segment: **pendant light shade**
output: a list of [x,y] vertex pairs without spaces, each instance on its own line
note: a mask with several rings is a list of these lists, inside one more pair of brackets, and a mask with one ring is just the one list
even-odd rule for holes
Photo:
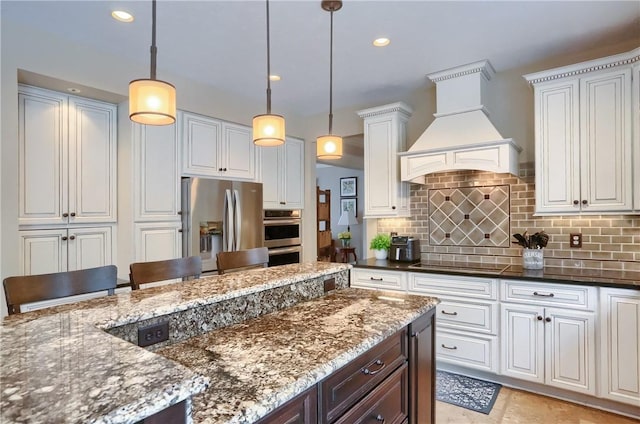
[[317,138],[317,159],[327,159],[331,160],[336,159],[340,159],[343,153],[342,144],[342,137],[334,135],[325,135]]
[[255,144],[260,146],[269,147],[281,145],[285,142],[285,121],[283,116],[271,114],[265,114],[261,115],[258,115],[253,118],[253,139]]
[[321,6],[325,11],[329,11],[331,16],[330,23],[330,79],[329,102],[329,130],[328,135],[318,137],[316,142],[317,148],[317,159],[336,160],[342,158],[343,150],[343,142],[342,137],[338,136],[332,134],[332,124],[333,120],[332,105],[332,86],[333,66],[332,62],[333,52],[333,12],[342,8],[342,1],[334,1],[322,1]]
[[156,0],[152,0],[152,37],[151,54],[150,79],[139,79],[131,81],[129,85],[129,116],[132,121],[142,124],[151,125],[164,125],[173,124],[176,119],[176,92],[175,88],[172,84],[156,79],[156,58],[157,54],[156,39]]
[[253,141],[255,145],[266,147],[271,147],[281,145],[285,143],[285,120],[283,116],[279,115],[271,114],[270,60],[270,48],[269,5],[269,0],[266,0],[267,56],[267,114],[258,115],[253,118]]

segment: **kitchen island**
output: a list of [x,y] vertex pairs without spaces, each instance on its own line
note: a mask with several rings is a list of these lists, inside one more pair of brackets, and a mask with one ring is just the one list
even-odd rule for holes
[[[435,308],[436,298],[393,295],[389,297],[348,287],[349,264],[311,263],[290,265],[212,277],[86,301],[5,318],[0,326],[3,347],[0,377],[1,422],[57,422],[134,423],[183,401],[196,422],[219,423],[251,423],[308,389],[339,368]],[[169,321],[169,339],[151,351],[138,347],[134,330],[160,320]]]

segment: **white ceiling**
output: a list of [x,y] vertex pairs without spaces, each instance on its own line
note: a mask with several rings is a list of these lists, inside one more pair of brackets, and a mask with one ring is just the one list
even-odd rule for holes
[[[547,59],[636,39],[640,46],[640,1],[550,1],[474,1],[470,2],[402,1],[366,1],[346,0],[342,9],[334,14],[334,108],[379,104],[400,99],[428,83],[425,74],[482,59],[489,59],[497,72],[524,66]],[[265,1],[178,1],[158,0],[158,79],[167,71],[208,84],[246,98],[264,102],[266,83]],[[326,113],[328,102],[329,13],[321,9],[319,0],[276,1],[271,0],[271,71],[282,76],[282,81],[272,84],[274,113],[293,111],[302,116]],[[151,27],[151,1],[12,1],[2,0],[2,18],[53,33],[148,65]],[[129,10],[137,17],[131,25],[117,22],[109,16],[114,8]],[[375,48],[370,43],[378,36],[388,36],[392,41],[387,48]],[[145,76],[132,75],[132,79]]]

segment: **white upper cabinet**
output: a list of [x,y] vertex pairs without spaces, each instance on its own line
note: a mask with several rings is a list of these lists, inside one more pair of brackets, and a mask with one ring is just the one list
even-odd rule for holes
[[99,223],[116,221],[116,120],[117,110],[115,105],[26,86],[19,86],[19,225],[25,225]]
[[359,111],[358,115],[364,119],[364,187],[365,217],[379,218],[384,217],[396,217],[409,216],[409,182],[401,182],[400,169],[400,160],[396,153],[406,151],[406,123],[412,112],[408,105],[399,102],[396,103]]
[[134,221],[179,221],[180,195],[179,153],[175,125],[159,126],[149,126],[132,123],[133,129],[133,162],[134,182],[133,186],[135,211],[134,210]]
[[263,209],[302,209],[304,205],[304,140],[287,137],[285,144],[277,147],[260,147],[261,168],[261,181],[263,185]]
[[640,48],[628,53],[524,76],[534,86],[535,108],[536,214],[611,213],[631,212],[638,201],[640,185],[637,177],[634,185],[634,136],[632,126],[632,70],[631,61],[640,54]]
[[188,112],[179,112],[178,119],[181,126],[183,149],[183,162],[182,171],[183,175],[206,176],[229,179],[255,181],[256,177],[256,171],[255,148],[251,136],[251,128],[229,123]]
[[632,70],[632,103],[633,131],[632,140],[633,148],[634,178],[633,191],[634,189],[634,210],[640,214],[640,61],[636,61]]

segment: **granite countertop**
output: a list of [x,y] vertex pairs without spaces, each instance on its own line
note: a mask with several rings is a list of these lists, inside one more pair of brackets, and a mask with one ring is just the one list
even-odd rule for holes
[[209,383],[208,378],[191,369],[108,334],[104,330],[130,323],[253,293],[280,287],[348,269],[350,265],[330,263],[305,263],[203,278],[198,280],[135,291],[7,317],[0,324],[2,347],[0,354],[0,422],[5,423],[18,422],[41,423],[133,423],[204,390]]
[[370,258],[355,262],[355,267],[430,273],[437,273],[491,278],[510,279],[517,279],[531,281],[553,283],[576,284],[615,288],[640,289],[640,272],[634,271],[601,270],[580,268],[554,267],[546,267],[541,270],[535,270],[525,269],[520,266],[479,263],[467,263],[444,261],[437,261],[421,262],[422,266],[417,267],[415,263],[400,262]]
[[156,352],[210,378],[210,388],[193,398],[194,423],[251,423],[304,391],[434,307],[439,301],[434,298],[349,288],[335,291],[323,297],[305,302],[289,308],[178,343]]

